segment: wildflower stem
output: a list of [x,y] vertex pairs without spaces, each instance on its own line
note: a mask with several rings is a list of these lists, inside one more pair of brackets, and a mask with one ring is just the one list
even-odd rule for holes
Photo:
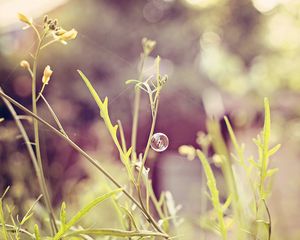
[[[42,192],[45,192],[44,187],[42,179],[41,173],[36,157],[28,136],[25,129],[16,112],[14,108],[10,102],[4,98],[2,97],[3,100],[13,117],[20,132],[23,138],[25,143],[30,157],[33,163],[34,168],[37,176],[38,182]],[[2,89],[0,87],[0,93],[3,93]]]
[[141,177],[142,172],[145,165],[146,160],[150,149],[151,143],[151,139],[154,133],[156,122],[158,108],[159,98],[157,99],[157,103],[154,109],[153,114],[152,122],[148,138],[146,147],[144,152],[140,169],[138,176],[137,184],[138,186],[140,185]]
[[51,106],[46,99],[42,94],[38,95],[42,98],[48,109],[53,118],[59,129],[64,135],[68,137],[68,136],[63,127],[54,111]]
[[41,46],[40,49],[41,50],[50,45],[58,41],[58,39],[54,39],[50,41]]
[[41,41],[41,37],[39,32],[35,26],[33,25],[35,24],[31,24],[31,26],[36,34],[38,38],[39,43]]
[[42,94],[45,88],[46,84],[43,84],[41,89],[36,99],[36,101],[37,103]]
[[[39,167],[39,174],[41,178],[42,186],[43,186],[41,190],[45,198],[46,207],[48,210],[51,224],[52,234],[53,234],[58,231],[58,228],[56,224],[54,212],[51,203],[49,193],[47,189],[46,181],[45,178],[43,170],[42,160],[41,155],[39,137],[39,128],[37,119],[33,120],[34,131],[35,147],[36,153],[36,157]],[[37,66],[40,49],[42,43],[47,32],[44,32],[42,36],[39,39],[37,48],[34,56],[32,74],[32,111],[36,116],[37,114],[36,90],[37,72]]]
[[[133,116],[132,131],[131,140],[132,152],[133,160],[135,161],[137,157],[136,150],[136,145],[137,133],[139,114],[140,102],[141,94],[141,90],[138,86],[137,88],[135,88],[134,108]],[[146,56],[143,52],[141,55],[140,65],[139,80],[140,81],[144,80],[143,79],[144,61],[145,63]]]

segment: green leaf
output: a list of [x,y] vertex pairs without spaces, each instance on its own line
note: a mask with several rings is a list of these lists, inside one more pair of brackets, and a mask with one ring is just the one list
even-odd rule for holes
[[33,216],[33,212],[31,212],[31,213],[24,216],[20,224],[21,225],[22,225]]
[[225,202],[222,207],[223,212],[225,212],[229,207],[231,203],[232,199],[232,195],[230,194]]
[[269,157],[273,155],[280,149],[281,145],[282,144],[277,144],[276,146],[269,150],[269,154],[268,152]]
[[36,240],[41,240],[39,229],[38,225],[36,223],[34,226],[34,232]]
[[125,83],[125,84],[129,84],[133,83],[138,84],[143,83],[141,81],[134,79],[129,79],[131,80],[127,80]]
[[264,185],[265,179],[267,175],[268,164],[269,160],[269,146],[271,126],[270,113],[270,109],[269,102],[267,98],[264,99],[265,117],[263,130],[262,137],[263,135],[262,146],[263,144],[262,151],[261,161],[260,178],[260,194],[262,199],[266,198],[265,197],[265,189]]
[[242,160],[243,162],[243,150],[239,145],[238,143],[235,135],[231,125],[227,117],[225,115],[224,118],[230,137],[230,138],[237,154],[241,162]]
[[32,217],[33,213],[32,211],[34,207],[37,203],[42,197],[42,195],[40,195],[34,202],[26,213],[21,221],[20,225],[22,225],[28,220]]
[[123,207],[120,208],[125,212],[125,213],[128,217],[130,221],[133,225],[136,231],[137,229],[138,231],[138,227],[134,218],[132,214],[127,208]]
[[256,168],[260,168],[260,165],[252,158],[254,157],[252,157],[248,159],[248,161],[252,166]]
[[64,229],[65,229],[66,221],[66,206],[65,202],[62,202],[61,207],[60,214],[61,228]]
[[0,222],[2,226],[2,235],[4,236],[4,240],[8,240],[8,235],[7,231],[6,226],[4,215],[3,208],[3,199],[8,191],[10,187],[11,186],[8,186],[2,195],[0,199]]
[[116,189],[95,199],[83,208],[67,223],[65,225],[64,229],[60,228],[59,232],[54,236],[53,240],[57,240],[61,238],[66,232],[67,231],[72,227],[85,215],[93,208],[100,203],[109,198],[115,194],[123,190],[121,189]]
[[8,240],[8,234],[7,232],[5,220],[3,210],[2,198],[0,198],[0,220],[2,227],[2,234],[4,238],[4,240]]
[[276,172],[278,172],[279,169],[277,168],[272,168],[274,169],[269,169],[267,172],[266,176],[269,177],[273,176]]
[[202,164],[207,180],[207,185],[211,195],[211,201],[215,211],[216,211],[218,219],[218,226],[220,230],[221,236],[222,234],[223,239],[227,239],[227,232],[226,228],[223,214],[223,210],[219,199],[219,192],[217,188],[215,177],[208,161],[206,157],[200,150],[196,150],[196,153]]
[[121,160],[125,166],[131,180],[134,181],[134,177],[131,168],[130,164],[130,160],[127,154],[123,152],[121,145],[118,140],[117,135],[117,133],[118,125],[113,125],[110,119],[110,117],[108,111],[108,99],[106,96],[103,102],[86,76],[79,70],[77,70],[81,77],[85,83],[100,110],[100,115],[104,121],[105,124],[120,154]]
[[87,86],[89,90],[97,104],[101,111],[102,107],[103,109],[103,104],[100,98],[97,93],[94,89],[87,77],[79,70],[77,70],[83,80]]
[[[263,147],[264,151],[268,150],[269,142],[270,138],[271,124],[270,113],[270,109],[269,102],[267,98],[264,99],[265,116],[263,132]],[[264,153],[267,155],[267,152]]]

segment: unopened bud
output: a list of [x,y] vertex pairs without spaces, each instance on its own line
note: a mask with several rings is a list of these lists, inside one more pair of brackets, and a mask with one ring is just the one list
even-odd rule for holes
[[156,44],[156,41],[145,38],[143,38],[142,41],[143,50],[146,55],[149,55],[153,50]]
[[18,16],[19,20],[29,25],[32,25],[32,21],[34,21],[30,18],[29,18],[23,14],[22,13],[18,13]]
[[43,19],[43,22],[46,23],[47,23],[48,17],[46,14]]
[[30,65],[28,61],[24,60],[23,59],[20,63],[20,65],[21,67],[26,69],[30,69]]
[[42,83],[44,84],[48,84],[48,83],[53,72],[50,67],[51,66],[47,65],[44,70],[43,78],[42,79]]

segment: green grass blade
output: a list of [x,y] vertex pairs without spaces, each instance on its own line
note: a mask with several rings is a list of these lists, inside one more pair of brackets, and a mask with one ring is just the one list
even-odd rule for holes
[[100,109],[100,111],[103,105],[103,103],[95,90],[88,79],[82,72],[83,71],[77,70],[83,80],[87,86],[95,101]]
[[34,232],[36,240],[41,240],[39,229],[38,225],[36,223],[34,226]]
[[225,240],[227,239],[227,232],[224,219],[222,206],[219,199],[219,192],[217,188],[215,177],[212,170],[206,157],[200,150],[196,150],[196,153],[200,160],[204,169],[205,174],[207,179],[207,185],[211,195],[211,199],[214,209],[215,210],[217,214],[219,227],[221,235],[222,235],[222,239]]
[[109,98],[105,97],[104,101],[102,101],[94,88],[86,76],[79,70],[77,70],[87,87],[98,106],[100,110],[100,115],[104,121],[105,124],[120,154],[121,160],[125,166],[129,175],[130,179],[134,182],[134,177],[131,169],[129,155],[126,153],[130,153],[132,152],[128,150],[128,152],[123,152],[122,146],[119,142],[117,137],[117,133],[118,125],[113,125],[110,119],[109,113],[108,110],[108,99]]
[[264,101],[264,106],[265,110],[264,113],[265,115],[264,124],[262,136],[263,136],[262,145],[262,157],[260,173],[261,177],[260,182],[260,194],[262,199],[265,199],[265,192],[264,183],[267,176],[268,163],[269,159],[269,148],[270,134],[271,128],[270,109],[269,102],[267,98],[265,98]]
[[243,152],[240,146],[237,141],[236,137],[233,130],[228,118],[225,116],[224,118],[227,128],[228,131],[230,136],[231,141],[237,154],[240,161],[244,161],[243,158]]
[[65,236],[76,236],[84,234],[86,235],[99,236],[104,236],[121,237],[125,238],[132,237],[166,237],[168,236],[164,234],[159,232],[145,231],[129,231],[114,229],[86,229],[88,230],[83,230],[75,231]]
[[65,224],[64,229],[62,228],[60,228],[59,232],[54,236],[53,240],[57,240],[61,238],[66,232],[67,231],[79,221],[85,215],[93,208],[100,203],[109,198],[115,194],[123,190],[121,189],[116,189],[95,199],[79,211],[69,222]]
[[66,206],[65,202],[62,202],[61,207],[60,213],[61,229],[65,230],[63,229],[65,229],[66,221]]
[[3,210],[2,198],[0,198],[0,220],[2,227],[2,233],[4,240],[8,240],[8,235],[5,223],[5,220]]
[[20,223],[20,225],[26,224],[24,223],[27,221],[32,217],[33,213],[33,211],[32,213],[33,209],[38,202],[42,197],[42,195],[40,195],[34,202],[24,216]]

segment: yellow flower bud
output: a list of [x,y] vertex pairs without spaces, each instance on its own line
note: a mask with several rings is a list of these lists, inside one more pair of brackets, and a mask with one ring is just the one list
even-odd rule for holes
[[26,69],[30,69],[30,64],[27,62],[29,61],[23,60],[20,62],[20,65],[21,67]]
[[145,38],[143,38],[142,41],[143,50],[146,55],[149,55],[153,50],[156,44],[156,41]]
[[192,161],[195,157],[196,155],[196,151],[194,147],[190,145],[184,145],[180,146],[178,150],[179,154],[186,156],[188,160]]
[[29,25],[32,25],[33,20],[29,18],[23,14],[22,13],[18,13],[18,16],[19,20]]
[[42,80],[43,84],[48,84],[48,83],[53,72],[51,69],[49,65],[47,65],[44,70],[44,72]]
[[65,41],[71,40],[76,38],[78,32],[74,29],[72,29],[70,30],[65,32],[61,35],[59,36],[60,40]]

